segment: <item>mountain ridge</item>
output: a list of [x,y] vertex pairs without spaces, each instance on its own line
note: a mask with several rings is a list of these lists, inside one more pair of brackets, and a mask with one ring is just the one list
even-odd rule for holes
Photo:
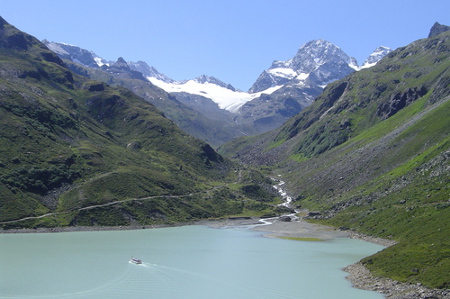
[[[114,62],[106,62],[91,51],[75,48],[71,45],[45,41],[43,42],[58,52],[61,58],[69,60],[95,70],[102,70],[116,77],[130,89],[142,96],[164,111],[167,116],[178,124],[182,129],[198,138],[218,146],[236,137],[252,135],[266,132],[279,126],[292,116],[311,104],[314,98],[320,94],[327,83],[344,76],[358,68],[355,60],[347,55],[339,48],[324,40],[313,40],[303,45],[297,52],[296,56],[286,61],[274,61],[271,69],[264,71],[254,85],[258,85],[265,80],[263,76],[268,76],[273,82],[266,84],[262,90],[257,92],[244,92],[235,88],[231,85],[211,76],[203,75],[190,80],[176,81],[161,73],[143,61],[133,62],[128,62],[121,58]],[[147,81],[174,96],[168,101],[163,101],[156,97],[146,96],[141,83],[135,83],[138,87],[126,81],[132,79]],[[106,78],[97,71],[83,71],[74,67],[80,74],[111,83],[115,80]],[[297,73],[292,66],[300,70],[311,70],[311,73]],[[382,57],[382,53],[373,58],[373,64]],[[186,118],[191,118],[194,125],[190,125]],[[282,81],[284,85],[277,85],[273,83]],[[303,60],[305,65],[301,65]]]
[[[70,226],[120,226],[179,222],[223,215],[240,214],[256,208],[260,211],[269,211],[273,208],[250,192],[246,193],[239,188],[249,185],[263,195],[266,201],[275,200],[274,196],[261,187],[268,183],[258,172],[243,170],[242,175],[253,177],[252,181],[243,177],[238,187],[231,191],[228,186],[236,181],[233,163],[223,158],[210,145],[183,132],[156,107],[124,87],[113,87],[103,82],[90,79],[69,70],[68,60],[63,60],[35,38],[0,19],[0,225],[1,229]],[[120,58],[115,69],[125,71],[129,68]],[[164,92],[153,88],[154,96],[167,96]],[[138,79],[114,78],[116,80],[144,82]],[[81,66],[77,65],[81,72],[85,71]],[[245,199],[247,203],[242,204],[240,199]]]
[[[235,88],[230,84],[222,81],[214,77],[206,75],[202,75],[196,78],[179,81],[176,81],[159,72],[153,67],[148,66],[148,64],[142,61],[136,62],[127,62],[130,67],[134,70],[140,72],[150,81],[157,86],[161,87],[168,92],[184,92],[191,93],[190,87],[184,88],[183,86],[193,81],[202,84],[211,83],[237,93],[232,96],[234,102],[227,104],[222,104],[219,96],[211,96],[212,100],[225,110],[237,111],[241,105],[259,96],[257,92],[269,94],[278,89],[276,85],[266,86],[257,90],[251,87],[247,93],[245,93]],[[297,68],[301,67],[302,59],[298,57],[302,49],[310,49],[312,44],[321,44],[330,46],[332,44],[324,40],[314,40],[305,44],[298,50],[297,55],[285,62],[279,61],[274,61],[272,66],[283,64],[287,70],[286,63],[288,62]],[[66,53],[61,53],[61,57],[80,63],[88,67],[100,67],[104,65],[110,65],[113,63],[107,63],[102,59],[103,63],[94,65],[95,59],[91,59],[83,63],[74,55],[68,57]],[[334,46],[334,52],[338,52],[338,56],[342,56],[354,69],[357,69],[356,60],[347,56],[341,49]],[[53,42],[49,42],[45,40],[44,43],[54,49],[58,49],[60,43]],[[96,57],[95,53],[80,49],[77,52],[89,53]],[[62,44],[68,51],[71,45],[66,44]],[[308,69],[312,68],[310,60],[309,66],[305,66]],[[321,77],[319,71],[314,77]],[[199,96],[201,91],[194,91]],[[268,72],[263,70],[262,76]],[[326,55],[335,55],[335,53],[329,53]],[[274,78],[273,73],[268,76]],[[289,78],[284,83],[294,78]],[[254,85],[259,85],[258,80]],[[322,81],[321,85],[327,83]],[[327,59],[321,56],[320,59]],[[314,55],[314,53],[309,53],[309,55]]]
[[[263,133],[275,129],[280,126],[291,117],[310,105],[316,97],[322,93],[324,87],[328,84],[361,69],[354,58],[350,57],[338,47],[327,41],[318,39],[310,41],[301,46],[294,57],[285,61],[275,61],[270,68],[266,70],[259,76],[252,89],[257,90],[268,88],[272,88],[273,92],[266,94],[262,91],[263,95],[245,103],[237,112],[238,115],[234,118],[237,123],[249,125],[253,123],[257,133]],[[373,57],[375,66],[375,59],[379,60],[390,50],[386,49],[386,51],[376,56],[372,54],[368,57]]]
[[238,139],[221,147],[220,152],[252,165],[275,167],[277,173],[284,177],[295,207],[317,211],[309,215],[309,219],[374,236],[396,240],[398,244],[362,260],[362,264],[378,276],[388,277],[398,281],[423,284],[433,288],[449,289],[450,277],[447,270],[450,260],[449,249],[450,231],[448,195],[450,183],[449,169],[450,137],[448,112],[450,107],[450,32],[444,32],[433,37],[415,41],[390,53],[373,67],[356,72],[327,86],[322,94],[310,105],[279,128],[259,136]]

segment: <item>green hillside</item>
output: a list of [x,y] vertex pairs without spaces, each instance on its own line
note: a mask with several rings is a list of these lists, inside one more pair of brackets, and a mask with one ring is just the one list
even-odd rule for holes
[[184,133],[151,104],[124,88],[114,88],[102,82],[90,80],[72,73],[58,57],[35,38],[20,31],[0,18],[0,226],[4,228],[77,225],[118,225],[164,223],[250,212],[263,213],[271,206],[261,200],[248,198],[240,188],[248,185],[267,184],[264,178],[256,172],[241,170],[239,179],[234,165],[215,152],[209,145]]
[[177,100],[174,96],[170,95],[143,78],[141,73],[139,78],[132,77],[133,71],[128,67],[115,68],[114,65],[109,68],[108,72],[103,69],[88,68],[68,60],[63,60],[71,70],[83,76],[96,80],[104,82],[111,86],[118,87],[124,87],[156,106],[161,111],[163,111],[165,116],[171,120],[183,131],[214,146],[216,146],[241,135],[239,129],[232,129],[231,124],[219,119],[215,119],[211,114],[207,117],[203,114]]
[[289,184],[289,189],[296,198],[296,205],[321,212],[313,218],[321,222],[369,234],[375,236],[397,240],[398,244],[364,260],[364,264],[377,275],[387,276],[399,281],[420,282],[431,287],[450,288],[450,149],[450,35],[448,32],[434,37],[417,41],[391,53],[372,68],[360,71],[329,85],[313,104],[287,122],[283,127],[259,137],[237,140],[223,147],[220,151],[250,164],[266,164],[274,166]]

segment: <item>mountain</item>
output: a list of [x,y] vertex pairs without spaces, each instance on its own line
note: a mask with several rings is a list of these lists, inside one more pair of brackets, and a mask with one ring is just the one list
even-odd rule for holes
[[[348,56],[338,47],[325,40],[313,40],[303,45],[292,59],[285,61],[275,61],[270,68],[262,73],[248,92],[241,92],[213,77],[203,76],[195,79],[178,82],[169,82],[151,77],[147,77],[151,82],[173,95],[180,101],[187,105],[208,115],[212,115],[218,119],[228,120],[228,126],[235,131],[242,132],[242,135],[253,135],[269,131],[280,126],[290,117],[298,113],[305,107],[309,106],[315,97],[319,95],[327,84],[360,69],[355,59]],[[380,47],[370,58],[371,65],[373,65],[391,50],[385,47]],[[214,78],[209,81],[205,78]],[[209,108],[205,112],[205,106]],[[213,103],[207,100],[211,99]]]
[[[72,72],[64,61],[35,38],[15,28],[0,17],[0,227],[4,229],[27,227],[32,228],[42,227],[90,225],[137,225],[157,223],[168,223],[231,214],[239,214],[255,209],[263,213],[273,208],[262,200],[273,200],[273,196],[260,187],[269,184],[262,175],[254,171],[242,169],[238,186],[227,187],[238,179],[233,164],[214,151],[210,145],[183,132],[153,105],[123,87],[113,87],[103,82],[90,79]],[[97,71],[103,75],[116,80],[150,83],[144,79],[128,78],[125,74],[128,68],[124,60],[120,59],[109,67],[121,73],[119,80],[100,68],[92,69],[77,65],[80,71]],[[246,187],[265,196],[257,198]],[[158,89],[153,91],[155,96],[161,91],[161,96],[168,94]]]
[[[95,53],[73,46],[67,47],[65,43],[43,41],[52,49],[65,48],[65,53],[56,52],[69,66],[72,71],[87,77],[105,82],[114,86],[124,86],[156,106],[163,111],[166,116],[172,120],[184,131],[215,146],[219,145],[238,137],[258,133],[245,125],[237,125],[233,120],[234,115],[232,111],[236,110],[246,102],[260,95],[260,93],[254,94],[245,93],[214,77],[203,75],[191,80],[175,81],[166,76],[144,62],[127,62],[121,57],[115,62],[109,62],[100,66],[87,63],[94,60]],[[86,63],[80,63],[80,59],[76,59],[78,52],[90,54],[90,59],[82,60]],[[163,90],[171,94],[164,94]]]
[[262,73],[248,92],[259,92],[263,94],[246,103],[240,107],[234,120],[239,124],[243,124],[254,127],[258,133],[263,133],[281,126],[287,119],[295,115],[311,104],[314,99],[322,92],[324,87],[329,83],[342,78],[358,69],[357,62],[338,47],[325,40],[313,40],[301,46],[294,57],[285,61],[274,61],[271,67]]
[[449,202],[450,186],[450,53],[450,32],[444,32],[433,37],[416,41],[390,53],[373,67],[355,72],[344,78],[327,85],[323,93],[310,105],[277,129],[259,136],[238,139],[222,147],[220,152],[241,160],[247,164],[272,166],[283,178],[294,199],[294,206],[316,211],[310,217],[335,226],[397,241],[397,244],[363,260],[363,264],[377,276],[385,276],[400,281],[423,284],[433,288],[450,288],[450,253],[450,206]]
[[153,67],[149,66],[146,62],[141,61],[135,62],[130,61],[129,60],[128,65],[132,70],[142,73],[143,76],[147,78],[154,78],[158,80],[160,80],[166,83],[172,83],[175,81],[160,72],[159,72]]
[[[203,75],[191,80],[176,81],[166,76],[142,61],[128,62],[121,58],[117,61],[106,63],[92,52],[62,43],[44,41],[50,49],[54,49],[60,57],[95,70],[80,69],[76,66],[71,66],[72,69],[82,75],[118,86],[124,86],[158,107],[181,128],[188,133],[213,145],[218,146],[237,137],[263,133],[280,126],[289,118],[311,104],[314,98],[320,94],[327,83],[340,78],[358,69],[356,61],[347,55],[339,48],[324,40],[314,40],[302,46],[294,57],[286,61],[275,61],[270,69],[264,71],[249,91],[244,92],[212,76]],[[161,96],[151,96],[154,85],[169,93],[173,97]],[[375,63],[377,59],[381,59],[384,52],[378,52],[377,56],[373,56],[371,61]],[[112,75],[115,79],[106,76],[97,70],[99,69]],[[142,81],[148,81],[153,84],[143,87]],[[123,81],[134,79],[141,81]],[[96,60],[104,63],[95,64]],[[83,53],[81,60],[79,53]]]
[[[89,78],[102,81],[113,86],[122,86],[132,91],[154,105],[173,121],[184,131],[214,146],[219,145],[243,135],[239,129],[233,130],[232,118],[228,111],[222,109],[209,98],[203,97],[205,93],[202,89],[203,84],[197,82],[199,89],[197,94],[179,93],[172,96],[149,81],[153,81],[162,84],[176,85],[180,83],[169,78],[144,62],[130,62],[121,57],[115,62],[109,62],[100,66],[80,63],[79,59],[73,60],[69,57],[76,57],[76,54],[81,52],[90,54],[92,61],[95,53],[73,46],[64,48],[69,55],[65,54],[60,56],[73,72]],[[63,47],[67,44],[54,42],[50,43],[44,40],[49,48],[56,49]],[[222,89],[211,83],[211,86]]]
[[392,52],[392,49],[389,48],[384,46],[381,46],[374,50],[374,51],[364,62],[360,69],[368,68],[373,66],[385,56],[391,52]]
[[302,84],[311,74],[315,84],[320,85],[325,85],[330,82],[343,77],[354,71],[358,67],[355,59],[350,57],[346,54],[338,47],[325,40],[313,40],[301,46],[294,57],[286,61],[274,61],[269,69],[264,71],[249,90],[250,93],[260,92],[272,87],[285,85],[286,83],[295,84]]
[[67,59],[81,64],[87,67],[91,67],[96,68],[100,67],[104,65],[108,65],[108,62],[94,53],[94,52],[83,49],[77,46],[64,43],[60,43],[50,42],[47,40],[42,40],[43,44],[45,45],[63,59]]
[[438,35],[447,31],[450,31],[450,26],[443,25],[436,22],[432,27],[430,30],[428,38],[429,37],[434,37]]

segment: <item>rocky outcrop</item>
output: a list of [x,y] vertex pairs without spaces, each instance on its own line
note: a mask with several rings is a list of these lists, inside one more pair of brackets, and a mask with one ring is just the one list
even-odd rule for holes
[[386,119],[390,117],[402,109],[427,93],[427,89],[423,86],[420,87],[410,88],[403,92],[398,92],[394,94],[390,97],[388,101],[383,103],[378,107],[377,114],[381,119]]
[[437,22],[436,22],[430,30],[428,37],[428,38],[436,36],[442,33],[450,30],[450,26],[442,25]]

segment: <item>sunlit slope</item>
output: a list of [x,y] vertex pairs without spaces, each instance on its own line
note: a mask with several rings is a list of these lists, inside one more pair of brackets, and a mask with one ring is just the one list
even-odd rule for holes
[[[207,144],[194,138],[183,132],[152,105],[125,88],[113,88],[106,84],[76,75],[67,69],[63,61],[33,37],[22,32],[0,18],[0,221],[3,228],[72,225],[122,225],[180,221],[231,214],[239,214],[248,207],[223,185],[228,181],[234,181],[236,177],[231,164],[225,160]],[[264,210],[268,205],[256,203],[260,210]],[[17,221],[27,217],[33,217],[26,221]],[[32,218],[48,214],[42,218]]]
[[365,260],[366,265],[376,273],[404,281],[421,282],[433,287],[449,287],[450,239],[450,202],[450,39],[448,32],[435,37],[417,41],[389,54],[374,67],[360,71],[329,85],[312,105],[290,120],[281,128],[259,137],[239,140],[222,148],[223,152],[252,164],[269,164],[274,166],[283,174],[299,206],[320,211],[320,215],[315,217],[337,226],[358,230],[369,234],[399,240],[399,244]]

